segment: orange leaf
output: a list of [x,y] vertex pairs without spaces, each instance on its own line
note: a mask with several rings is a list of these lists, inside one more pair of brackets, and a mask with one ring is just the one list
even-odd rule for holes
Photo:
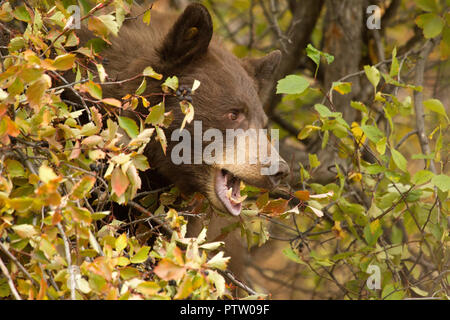
[[81,151],[80,142],[77,140],[74,147],[73,148],[69,157],[69,160],[75,159],[79,157],[81,153]]
[[122,171],[119,167],[116,167],[112,173],[111,182],[112,189],[115,194],[119,197],[125,192],[129,184],[129,181],[127,177]]
[[154,273],[160,278],[164,280],[179,280],[184,276],[185,272],[186,272],[185,267],[181,267],[177,265],[166,259],[162,259],[154,269]]
[[304,201],[308,201],[310,197],[310,195],[309,191],[305,190],[299,190],[294,193],[294,196],[298,198],[300,200]]
[[282,214],[286,212],[287,210],[288,204],[288,200],[283,199],[279,198],[281,199],[273,200],[269,201],[264,207],[262,211],[266,213],[268,213],[273,216],[277,216]]
[[103,103],[114,106],[115,107],[120,108],[121,106],[121,102],[119,100],[112,98],[105,98],[101,100]]

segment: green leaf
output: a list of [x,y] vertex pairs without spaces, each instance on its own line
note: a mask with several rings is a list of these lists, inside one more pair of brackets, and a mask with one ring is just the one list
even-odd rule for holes
[[90,81],[85,84],[84,87],[88,92],[91,96],[97,99],[102,99],[102,89],[100,85],[90,80]]
[[365,125],[361,126],[361,128],[364,133],[372,142],[376,143],[378,142],[385,137],[382,131],[380,130],[376,127],[369,125]]
[[416,0],[416,3],[419,8],[425,11],[430,12],[437,12],[440,10],[438,2],[438,0]]
[[10,294],[10,289],[8,284],[8,280],[5,278],[0,278],[0,298],[4,298],[9,296]]
[[368,174],[378,174],[386,171],[386,168],[381,166],[377,164],[371,164],[369,165],[362,168],[364,168],[364,172]]
[[127,280],[131,279],[132,278],[137,277],[141,274],[139,272],[136,268],[130,267],[125,267],[120,270],[120,275],[122,279]]
[[144,78],[139,86],[136,90],[135,93],[136,95],[140,95],[145,91],[146,87],[146,79]]
[[161,86],[162,86],[163,91],[167,93],[171,91],[169,89],[176,91],[177,90],[179,85],[179,81],[177,77],[175,76],[171,76],[173,77],[168,77]]
[[369,246],[371,246],[375,245],[379,237],[382,235],[383,231],[379,219],[377,219],[366,225],[364,229],[364,235],[365,239]]
[[415,22],[419,27],[423,29],[424,36],[428,39],[433,38],[437,36],[441,33],[443,28],[445,24],[443,19],[441,17],[434,13],[427,13],[421,15],[417,17]]
[[367,108],[362,102],[356,101],[351,101],[351,107],[357,110],[367,113]]
[[307,56],[313,60],[316,65],[316,69],[314,77],[316,77],[317,73],[320,63],[320,57],[324,57],[328,64],[331,64],[334,60],[334,56],[331,55],[327,53],[321,51],[317,49],[310,44],[309,43],[306,49]]
[[420,153],[421,154],[416,154],[412,155],[412,157],[411,158],[415,160],[431,160],[435,158],[435,153],[433,152],[427,155],[422,154]]
[[125,130],[128,135],[132,138],[136,138],[137,137],[139,133],[139,129],[135,121],[129,118],[120,116],[118,117],[119,125],[119,126]]
[[289,247],[285,249],[282,252],[287,258],[297,263],[304,264],[304,263],[301,259],[292,249],[292,248]]
[[443,174],[439,174],[441,175],[435,175],[431,180],[432,183],[442,191],[444,192],[448,192],[450,189],[450,176]]
[[328,109],[329,108],[322,104],[315,104],[314,106],[315,110],[319,113],[320,116],[324,118],[329,117],[340,117],[342,113],[338,112],[333,112]]
[[394,284],[388,284],[383,288],[381,296],[383,300],[399,300],[403,299],[404,295],[404,291],[403,290],[399,290]]
[[434,174],[431,172],[427,170],[419,170],[412,178],[412,182],[417,185],[419,185],[423,184],[427,182],[432,178],[434,177]]
[[392,52],[392,61],[389,74],[391,78],[392,77],[397,76],[399,71],[399,63],[397,57],[396,58],[397,51],[396,47],[395,47]]
[[6,165],[7,172],[12,178],[17,177],[23,177],[25,176],[25,172],[24,168],[20,162],[16,160],[11,159],[7,159],[5,162],[5,167]]
[[133,263],[142,263],[146,261],[147,260],[150,249],[150,247],[146,246],[144,246],[129,260]]
[[428,292],[420,289],[421,288],[415,287],[411,287],[411,291],[412,290],[417,294],[424,297],[428,296]]
[[30,15],[25,6],[18,6],[14,11],[14,15],[16,19],[26,22],[31,22],[31,18]]
[[306,125],[300,132],[298,135],[298,139],[302,140],[306,138],[310,135],[311,132],[315,131],[320,130],[320,127],[311,125]]
[[309,83],[304,77],[296,75],[289,75],[284,78],[278,81],[277,88],[277,94],[299,94],[303,92],[309,87]]
[[317,167],[321,164],[316,154],[308,154],[310,166],[311,168],[315,168]]
[[445,117],[447,120],[448,121],[449,119],[446,112],[445,108],[440,100],[436,99],[429,99],[425,101],[423,101],[423,103],[424,107],[431,111],[435,112]]
[[407,161],[401,153],[393,148],[391,148],[392,157],[394,162],[398,168],[404,172],[407,172]]
[[368,79],[374,87],[375,91],[380,79],[380,73],[376,67],[365,65],[364,68],[365,73]]
[[55,58],[52,64],[52,66],[58,70],[64,71],[72,68],[74,64],[76,55],[72,54],[64,54]]
[[108,31],[108,33],[111,33],[116,36],[118,35],[119,27],[116,21],[115,20],[115,16],[114,16],[110,14],[106,15],[102,15],[97,18],[100,20],[101,20]]
[[318,68],[320,64],[320,51],[312,46],[313,45],[309,44],[308,45],[306,49],[306,52],[308,57],[313,60],[317,67]]
[[162,102],[150,108],[150,112],[145,121],[145,123],[150,123],[153,125],[160,125],[164,122],[164,117],[165,107],[163,102]]
[[332,87],[332,89],[336,91],[342,95],[344,95],[351,92],[352,87],[352,83],[350,82],[333,82]]
[[8,50],[11,52],[15,52],[25,47],[25,41],[23,37],[13,37],[15,38],[11,39],[8,45]]
[[[161,80],[163,76],[163,75],[158,73],[150,66],[149,66],[145,68],[143,72],[143,75],[146,76],[159,80]],[[151,10],[147,11],[150,12],[150,11]]]
[[382,155],[384,155],[386,149],[387,143],[387,139],[388,138],[384,137],[383,138],[376,142],[376,148],[378,152]]

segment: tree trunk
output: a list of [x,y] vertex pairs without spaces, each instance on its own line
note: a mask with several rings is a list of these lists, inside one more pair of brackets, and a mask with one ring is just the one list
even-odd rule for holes
[[[338,63],[335,62],[325,66],[325,73],[324,80],[325,90],[329,90],[333,82],[349,74],[356,72],[360,70],[362,43],[362,35],[364,7],[364,1],[358,0],[326,0],[326,11],[324,27],[323,51],[333,55]],[[357,111],[350,107],[350,102],[360,90],[360,84],[358,78],[352,78],[352,92],[346,95],[342,95],[336,92],[332,92],[332,100],[337,112],[342,112],[345,120],[350,123],[356,119]]]

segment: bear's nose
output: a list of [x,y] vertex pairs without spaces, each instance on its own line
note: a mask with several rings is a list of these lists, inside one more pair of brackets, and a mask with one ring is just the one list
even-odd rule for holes
[[273,186],[273,187],[277,187],[283,179],[284,179],[289,175],[290,171],[290,169],[288,165],[284,160],[280,160],[279,162],[278,171],[273,175],[269,176],[269,178]]

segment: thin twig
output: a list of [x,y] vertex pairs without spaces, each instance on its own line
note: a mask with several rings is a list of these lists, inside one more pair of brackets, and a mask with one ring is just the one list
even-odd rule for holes
[[0,248],[3,253],[17,266],[32,283],[33,285],[38,287],[39,285],[37,282],[25,268],[18,260],[15,256],[11,254],[7,248],[1,243],[0,244]]
[[2,272],[5,276],[7,278],[9,287],[10,287],[10,290],[14,296],[16,300],[22,300],[16,289],[14,285],[14,283],[9,273],[7,268],[0,257],[0,268]]
[[[428,138],[425,131],[425,118],[423,103],[423,91],[414,91],[414,105],[416,117],[416,125],[417,129],[422,152],[425,156],[430,154],[430,148]],[[427,60],[428,57],[434,47],[434,43],[432,41],[428,41],[425,45],[420,54],[417,62],[415,78],[414,82],[416,86],[422,86],[424,81],[424,73]],[[436,168],[433,160],[431,158],[430,163],[430,171],[436,174]],[[425,166],[427,161],[425,158]]]
[[252,295],[258,295],[258,293],[254,290],[245,284],[236,279],[234,275],[229,271],[228,270],[222,271],[223,270],[218,270],[219,274],[220,273],[234,284],[245,291]]
[[61,234],[64,244],[66,258],[68,266],[69,276],[70,274],[70,280],[71,298],[72,300],[76,300],[76,296],[75,292],[76,286],[76,282],[74,270],[72,266],[70,247],[69,242],[66,236],[62,227],[61,223],[57,223],[57,227]]

